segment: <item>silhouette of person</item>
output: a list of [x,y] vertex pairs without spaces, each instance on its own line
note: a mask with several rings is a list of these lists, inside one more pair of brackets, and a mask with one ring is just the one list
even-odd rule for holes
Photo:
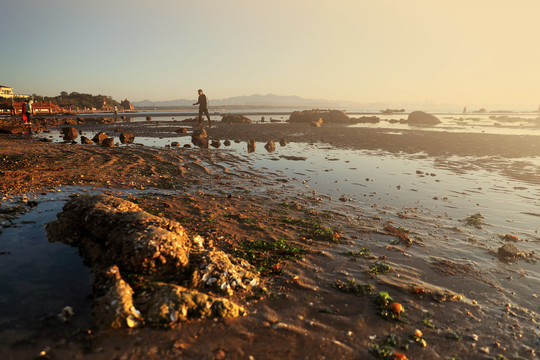
[[198,121],[200,125],[202,122],[202,115],[205,114],[208,120],[210,126],[211,122],[208,110],[208,101],[206,95],[204,94],[202,89],[199,89],[198,92],[199,96],[198,97],[198,102],[192,105],[199,105],[199,110]]

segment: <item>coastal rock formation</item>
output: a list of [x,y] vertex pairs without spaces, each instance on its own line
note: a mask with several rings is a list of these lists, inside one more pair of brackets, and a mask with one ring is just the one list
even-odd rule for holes
[[291,123],[310,123],[317,122],[321,119],[326,123],[350,123],[351,121],[350,117],[346,113],[342,111],[336,110],[323,111],[319,110],[305,110],[303,111],[296,111],[291,114],[288,121]]
[[47,225],[47,233],[50,239],[57,240],[79,248],[82,256],[91,264],[98,263],[108,267],[116,264],[122,272],[141,272],[145,274],[162,274],[177,270],[188,264],[188,249],[190,245],[190,241],[184,228],[176,222],[154,216],[142,211],[138,205],[116,198],[104,195],[82,196],[73,199],[65,205],[57,220]]
[[63,127],[61,130],[63,134],[63,139],[66,141],[71,141],[76,140],[79,134],[77,130],[73,127]]
[[134,134],[129,132],[122,132],[119,137],[122,144],[132,144],[134,141]]
[[133,300],[133,291],[129,284],[121,278],[120,271],[117,266],[111,266],[105,270],[96,274],[92,281],[92,285],[95,296],[93,310],[93,314],[94,321],[98,327],[103,329],[112,328],[131,328],[141,325],[143,321],[139,311],[134,307]]
[[426,113],[422,111],[414,111],[409,114],[407,121],[408,125],[436,125],[440,123],[441,122],[438,118],[433,115]]
[[99,132],[99,133],[95,135],[92,139],[93,142],[98,144],[101,145],[104,139],[105,140],[108,136],[103,132]]
[[227,123],[239,123],[252,124],[252,121],[248,118],[242,115],[225,115],[222,119],[221,121]]
[[221,298],[215,298],[199,292],[189,290],[183,287],[177,285],[157,282],[152,284],[153,290],[151,299],[149,301],[150,306],[147,312],[147,317],[150,322],[159,323],[183,322],[190,318],[222,318],[243,316],[246,312],[243,308],[232,302],[227,299]]
[[[94,276],[92,281],[93,295],[92,311],[94,322],[101,328],[129,328],[148,324],[173,323],[200,317],[220,318],[242,316],[246,311],[240,306],[227,299],[208,295],[201,292],[207,290],[227,296],[239,291],[248,292],[259,285],[260,281],[251,265],[243,260],[237,260],[218,250],[204,248],[204,240],[199,235],[191,239],[185,229],[177,222],[146,213],[137,205],[128,201],[105,195],[84,195],[70,200],[64,207],[57,220],[46,225],[47,236],[51,242],[58,241],[77,247],[86,264],[92,267]],[[136,292],[135,288],[146,290]]]

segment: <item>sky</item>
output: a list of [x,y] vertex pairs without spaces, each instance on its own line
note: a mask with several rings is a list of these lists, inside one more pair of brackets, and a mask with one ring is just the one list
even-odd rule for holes
[[362,103],[389,102],[397,105],[414,102],[449,103],[462,107],[467,105],[536,108],[540,103],[540,20],[540,1],[462,0],[444,1],[420,0],[155,0],[0,0],[0,50],[0,85],[13,86],[16,93],[54,96],[63,91],[109,95],[118,100],[164,100],[196,98],[196,90],[202,87],[210,99],[256,94],[296,95],[306,98],[351,101]]

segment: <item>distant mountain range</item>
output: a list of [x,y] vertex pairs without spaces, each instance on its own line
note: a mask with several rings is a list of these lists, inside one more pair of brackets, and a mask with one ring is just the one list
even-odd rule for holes
[[[319,99],[307,99],[297,96],[283,96],[271,94],[263,95],[256,94],[248,96],[239,96],[222,99],[213,99],[209,96],[209,106],[270,106],[274,107],[278,106],[289,107],[307,107],[334,108],[349,107],[358,103],[347,102]],[[131,103],[137,107],[176,107],[191,106],[196,100],[195,96],[193,99],[180,99],[164,101],[158,101],[144,100]]]

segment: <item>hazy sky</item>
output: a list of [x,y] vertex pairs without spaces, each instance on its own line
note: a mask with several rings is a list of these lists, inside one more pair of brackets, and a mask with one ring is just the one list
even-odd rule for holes
[[461,104],[513,104],[535,109],[540,103],[540,1],[459,0],[447,1],[421,0],[189,0],[91,0],[0,0],[1,48],[0,84],[14,87],[17,93],[56,95],[64,90],[110,95],[119,100],[125,98],[135,101],[144,99],[161,100],[196,97],[196,89],[203,88],[210,98],[269,93],[364,102],[391,101],[397,103],[433,101]]

